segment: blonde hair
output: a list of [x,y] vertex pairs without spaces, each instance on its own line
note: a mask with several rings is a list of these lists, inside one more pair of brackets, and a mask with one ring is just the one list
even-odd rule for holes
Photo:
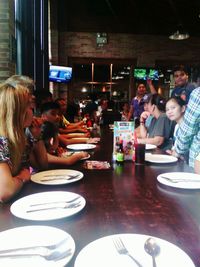
[[23,85],[21,86],[27,87],[30,91],[30,93],[32,93],[34,89],[35,83],[33,79],[28,76],[22,75],[12,75],[12,76],[8,78],[5,82],[6,83],[8,83],[14,87],[18,84]]
[[26,114],[26,110],[28,105],[30,101],[30,92],[28,88],[22,85],[18,84],[14,86],[8,83],[4,83],[0,85],[0,116],[1,120],[0,127],[0,136],[6,137],[8,139],[8,143],[12,165],[12,171],[11,169],[12,174],[17,174],[18,170],[19,171],[23,153],[25,149],[26,141],[24,130],[24,121]]

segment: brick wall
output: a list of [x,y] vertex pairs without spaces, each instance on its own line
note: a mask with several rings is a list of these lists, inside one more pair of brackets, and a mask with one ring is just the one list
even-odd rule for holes
[[188,40],[180,41],[170,41],[167,37],[163,36],[138,35],[126,34],[108,34],[108,44],[104,45],[104,47],[97,47],[96,42],[96,33],[70,32],[61,32],[59,35],[59,43],[60,57],[60,63],[67,64],[68,57],[82,57],[105,58],[113,58],[122,59],[137,58],[137,66],[154,66],[156,60],[178,61],[195,62],[199,60],[200,50],[200,38],[189,38]]
[[0,82],[4,81],[4,80],[10,76],[15,73],[15,64],[16,63],[11,60],[10,49],[10,40],[12,35],[14,35],[14,1],[10,0],[0,0]]

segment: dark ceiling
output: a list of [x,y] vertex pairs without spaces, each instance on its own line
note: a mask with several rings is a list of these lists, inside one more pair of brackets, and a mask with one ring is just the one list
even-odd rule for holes
[[60,31],[71,31],[94,32],[143,34],[164,35],[168,35],[177,30],[178,27],[182,27],[189,32],[190,36],[196,36],[200,37],[200,0],[69,0],[58,0],[58,23]]

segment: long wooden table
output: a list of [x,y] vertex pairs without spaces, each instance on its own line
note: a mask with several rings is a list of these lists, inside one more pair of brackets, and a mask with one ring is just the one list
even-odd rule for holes
[[[151,235],[164,239],[182,248],[192,259],[197,267],[200,266],[200,190],[190,190],[174,189],[163,186],[157,182],[156,177],[161,173],[175,171],[191,171],[184,162],[179,162],[172,164],[161,164],[159,165],[147,163],[143,166],[137,166],[132,162],[125,162],[123,166],[119,166],[112,162],[112,131],[107,128],[102,128],[101,133],[101,140],[94,151],[91,159],[100,160],[106,160],[110,162],[112,166],[112,170],[84,170],[82,161],[69,168],[82,171],[84,174],[84,178],[77,182],[66,185],[52,186],[41,185],[33,183],[26,184],[21,192],[9,203],[5,204],[1,204],[0,221],[0,231],[26,225],[46,225],[60,228],[71,234],[75,241],[76,245],[76,251],[74,256],[68,265],[70,267],[74,266],[75,259],[80,250],[90,242],[107,235],[122,233],[135,233]],[[29,221],[17,218],[10,213],[10,205],[17,199],[30,194],[35,193],[55,190],[62,190],[81,194],[87,201],[86,206],[81,212],[71,217],[58,220],[41,222]]]

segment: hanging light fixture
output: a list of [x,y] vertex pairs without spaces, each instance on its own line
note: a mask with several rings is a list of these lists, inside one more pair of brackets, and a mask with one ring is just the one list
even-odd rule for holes
[[174,33],[169,36],[169,39],[174,40],[185,40],[189,38],[190,37],[188,32],[184,29],[182,24],[180,23],[177,28],[177,29]]
[[185,32],[180,32],[178,29],[177,31],[173,33],[173,34],[169,36],[169,39],[174,40],[185,40],[189,38],[189,36],[190,38],[189,33]]

